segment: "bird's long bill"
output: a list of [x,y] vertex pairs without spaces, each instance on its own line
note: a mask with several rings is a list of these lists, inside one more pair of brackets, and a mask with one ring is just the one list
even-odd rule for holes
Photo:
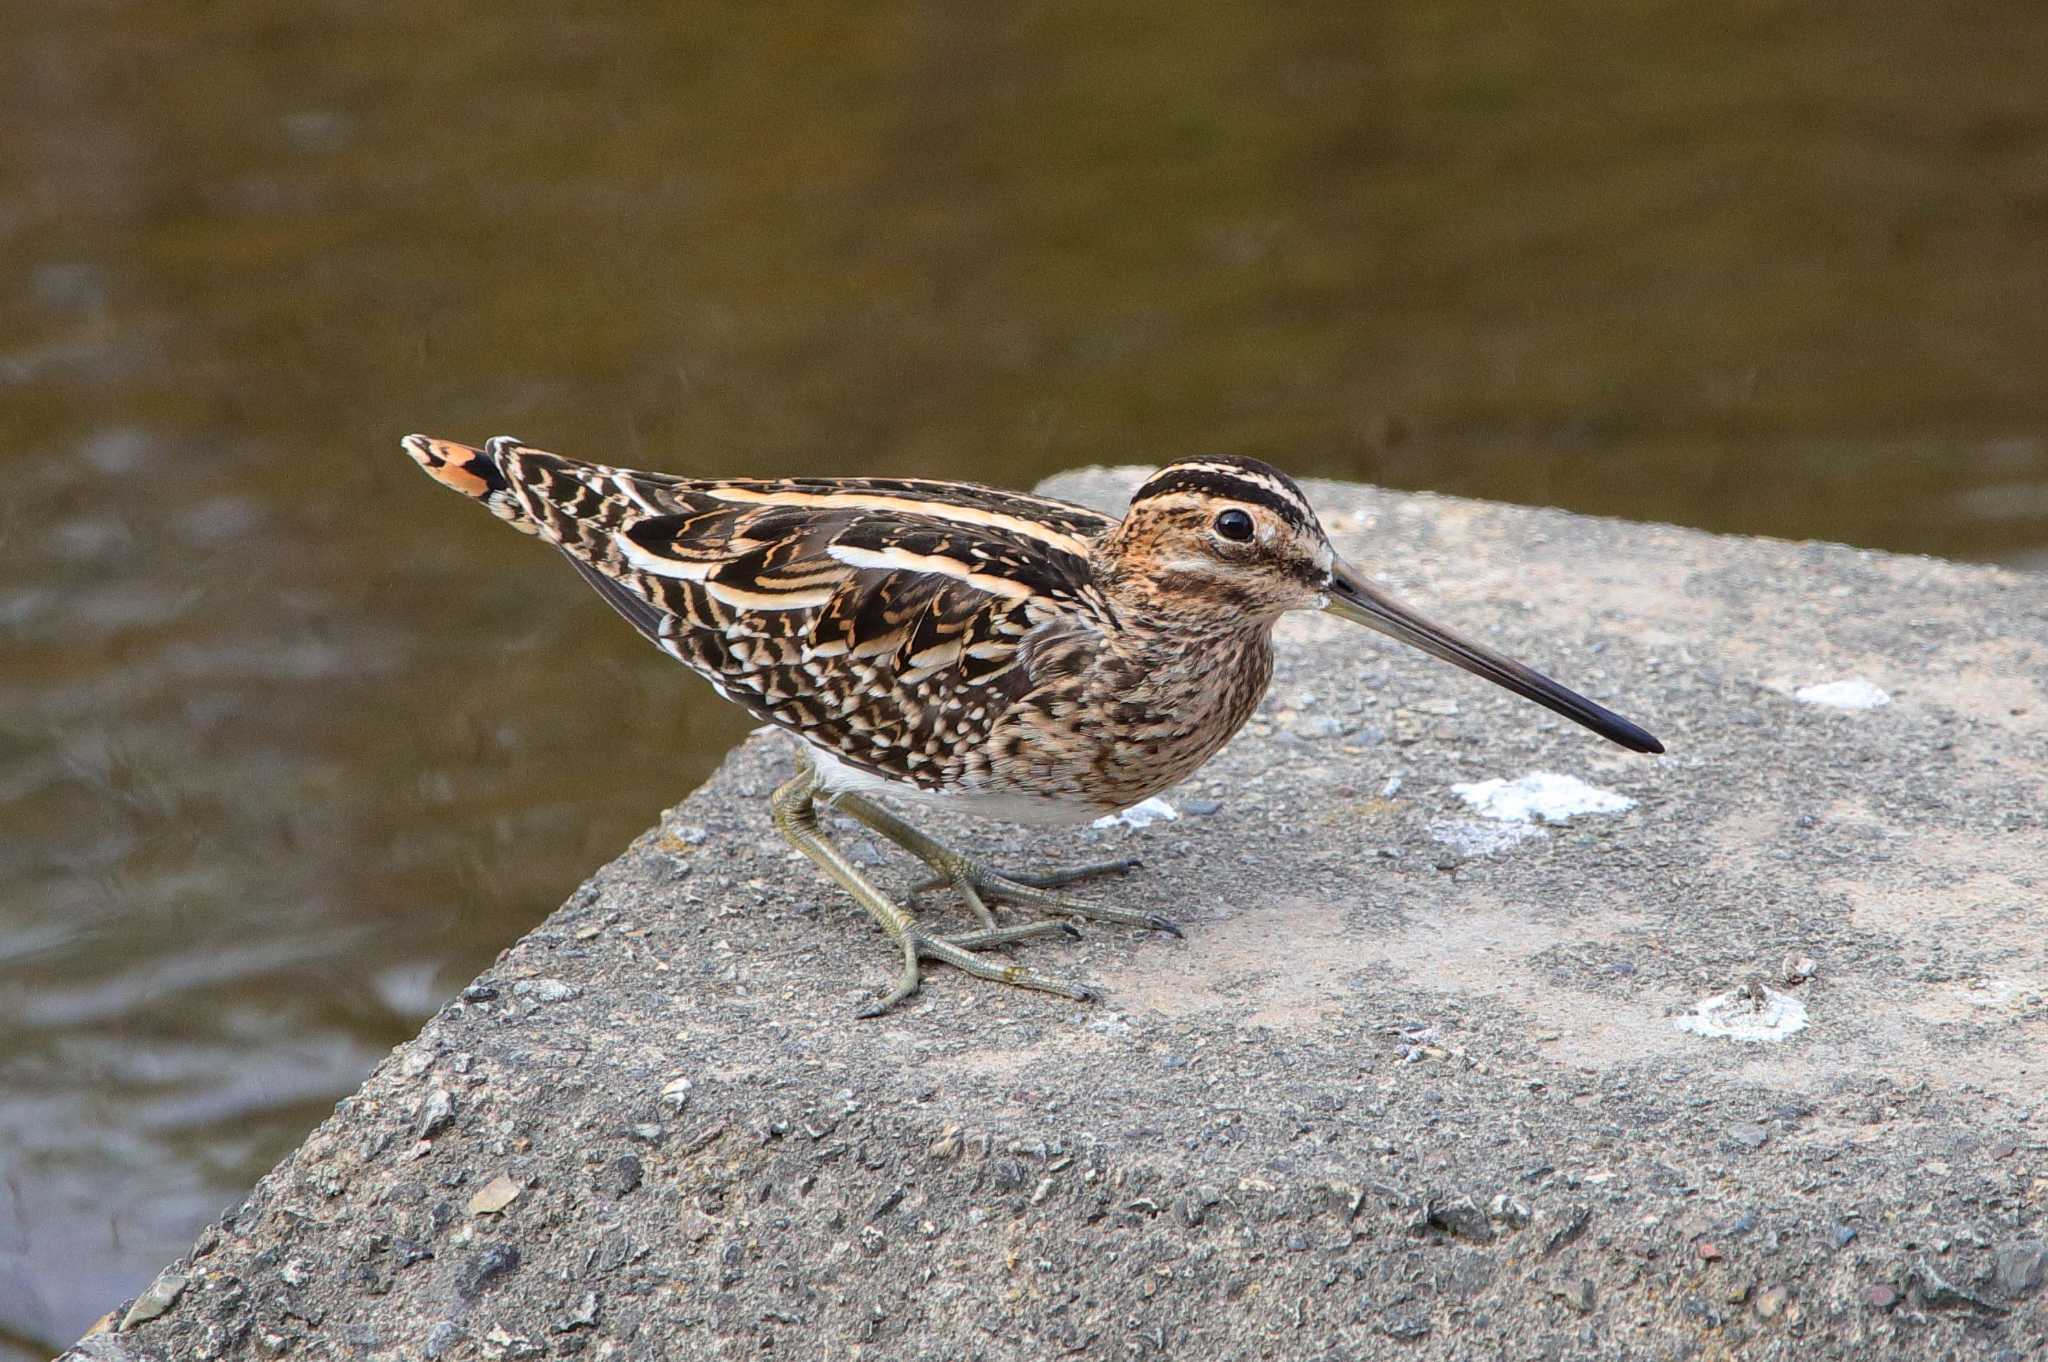
[[1335,566],[1326,609],[1339,616],[1374,629],[1460,667],[1546,707],[1630,750],[1648,753],[1663,753],[1663,745],[1647,731],[1524,665],[1436,625],[1376,588],[1341,559]]

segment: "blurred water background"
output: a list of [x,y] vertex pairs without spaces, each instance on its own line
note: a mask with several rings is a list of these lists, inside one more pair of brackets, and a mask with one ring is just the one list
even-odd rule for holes
[[785,4],[3,2],[0,13],[0,959],[0,1359],[46,1355],[149,1279],[442,1001],[707,771],[744,722],[625,629],[555,558],[422,479],[394,442],[414,428],[471,439],[508,431],[565,453],[697,474],[891,471],[1025,484],[1062,467],[1228,449],[1320,474],[1736,530],[2048,567],[2048,8],[2037,4],[1610,3],[1104,7]]

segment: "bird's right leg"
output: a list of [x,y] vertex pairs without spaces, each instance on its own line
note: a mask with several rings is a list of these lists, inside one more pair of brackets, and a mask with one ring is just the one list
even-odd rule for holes
[[772,794],[771,808],[775,824],[787,840],[847,890],[903,951],[903,966],[893,987],[858,1012],[863,1017],[879,1015],[919,990],[921,983],[920,958],[940,960],[975,976],[1088,1002],[1097,996],[1087,988],[1042,976],[1019,967],[996,963],[974,953],[978,949],[1067,931],[1063,923],[1048,921],[992,929],[950,939],[926,935],[906,911],[875,886],[830,842],[819,826],[816,809],[819,780],[812,764],[799,754],[799,771]]
[[913,895],[925,889],[951,885],[988,928],[996,923],[986,901],[990,897],[1066,915],[1163,931],[1179,938],[1182,934],[1177,924],[1158,914],[1094,903],[1047,891],[1047,887],[1103,875],[1124,873],[1139,864],[1134,858],[1104,862],[1044,875],[1004,875],[926,835],[885,808],[858,795],[842,795],[834,805],[926,862],[937,877],[913,888]]

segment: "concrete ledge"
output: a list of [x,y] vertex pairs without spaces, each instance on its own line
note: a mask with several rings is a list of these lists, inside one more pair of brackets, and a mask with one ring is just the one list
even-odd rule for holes
[[[1095,928],[1083,943],[1019,948],[1034,963],[1106,986],[1108,1002],[1086,1009],[936,971],[915,1003],[877,1022],[849,1014],[893,966],[867,920],[772,834],[764,798],[787,765],[778,740],[760,736],[405,1045],[173,1269],[127,1331],[91,1336],[74,1353],[92,1359],[686,1357],[1095,1358],[2040,1357],[2048,1342],[2041,1278],[2048,1197],[2048,582],[1996,570],[1322,484],[1311,489],[1343,551],[1403,594],[1649,724],[1672,755],[1636,759],[1454,671],[1325,617],[1289,620],[1273,696],[1255,728],[1173,798],[1184,818],[1145,829],[1046,835],[956,824],[941,831],[1013,866],[1128,849],[1147,867],[1100,896],[1174,911],[1188,940]],[[1636,804],[1534,830],[1475,819],[1452,786],[1537,771],[1571,774]],[[1673,1024],[1700,1000],[1753,985],[1804,1006],[1807,1027],[1777,1043],[1705,1038]],[[1799,688],[1860,677],[1890,697],[1861,711],[1797,700]],[[1117,506],[1133,472],[1065,477],[1060,494]]]

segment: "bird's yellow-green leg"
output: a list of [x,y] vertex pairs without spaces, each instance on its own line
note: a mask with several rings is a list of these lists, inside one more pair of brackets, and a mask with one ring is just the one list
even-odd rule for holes
[[776,790],[770,801],[774,822],[787,840],[844,887],[902,949],[903,966],[893,987],[858,1011],[864,1017],[879,1015],[919,990],[921,982],[920,958],[936,959],[977,977],[1047,992],[1078,1001],[1093,1001],[1097,995],[1087,988],[1038,975],[1019,967],[995,963],[974,953],[974,949],[1068,931],[1063,923],[1048,921],[987,930],[955,939],[938,938],[922,932],[912,917],[871,883],[824,835],[818,824],[815,805],[819,783],[813,766],[801,757],[799,773]]
[[989,869],[917,830],[903,819],[859,795],[843,795],[833,805],[897,844],[938,872],[938,878],[913,888],[913,893],[928,887],[950,884],[988,928],[996,924],[984,897],[1040,908],[1050,912],[1168,932],[1177,937],[1182,935],[1176,923],[1158,914],[1101,905],[1047,891],[1049,887],[1106,874],[1128,871],[1139,863],[1129,859],[1097,863],[1046,875],[1007,876]]

